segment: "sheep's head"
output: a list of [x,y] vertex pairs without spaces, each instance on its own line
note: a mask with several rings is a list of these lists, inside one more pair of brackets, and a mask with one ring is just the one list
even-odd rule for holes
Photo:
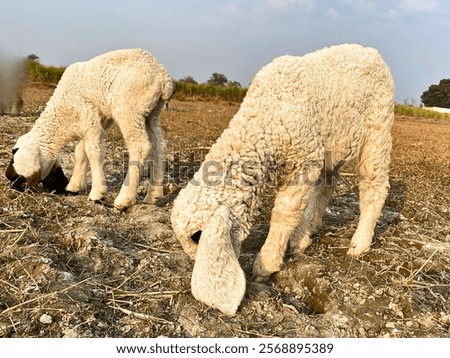
[[12,151],[13,156],[5,172],[6,176],[12,183],[12,187],[17,190],[22,191],[26,189],[37,190],[38,182],[42,182],[45,189],[60,193],[64,192],[66,186],[68,181],[63,172],[58,160],[44,160],[40,154],[39,145],[33,140],[29,132],[19,138]]
[[214,197],[208,189],[190,184],[181,191],[174,204],[171,216],[172,226],[177,237],[183,246],[185,252],[195,259],[191,283],[192,293],[196,299],[212,307],[217,308],[226,314],[235,314],[245,292],[245,275],[238,262],[239,250],[239,244],[236,239],[237,225],[228,207],[215,201]]

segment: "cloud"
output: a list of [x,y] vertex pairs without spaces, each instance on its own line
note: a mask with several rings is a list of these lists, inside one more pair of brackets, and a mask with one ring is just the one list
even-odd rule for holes
[[308,10],[310,10],[314,8],[316,4],[316,0],[265,0],[265,3],[271,7],[283,9],[292,6],[299,6],[304,8]]
[[423,12],[434,11],[438,10],[438,4],[436,0],[403,0],[398,4],[399,8],[407,12]]
[[399,18],[401,14],[401,12],[399,10],[395,9],[388,9],[387,13],[386,14],[386,18],[394,20]]
[[369,0],[340,0],[337,2],[341,5],[345,6],[349,6],[354,9],[360,11],[367,12],[371,12],[376,9],[375,8],[376,6],[374,2]]
[[227,3],[225,4],[219,5],[219,7],[218,9],[223,13],[233,15],[239,15],[241,14],[241,10],[239,6],[234,3]]
[[334,8],[329,8],[326,12],[325,14],[328,19],[335,20],[339,19],[341,16],[341,15],[338,10],[337,10]]

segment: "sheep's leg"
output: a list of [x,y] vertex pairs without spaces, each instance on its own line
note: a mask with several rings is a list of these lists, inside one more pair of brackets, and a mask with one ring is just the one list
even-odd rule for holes
[[149,175],[147,193],[144,202],[155,203],[157,199],[163,196],[164,161],[165,159],[166,147],[160,123],[160,114],[164,105],[164,101],[160,101],[155,109],[153,110],[148,118],[147,125],[147,130],[149,139],[152,146],[150,153],[149,168]]
[[378,219],[387,196],[389,187],[388,170],[390,159],[391,138],[389,133],[381,133],[377,132],[368,134],[367,140],[361,151],[358,169],[360,180],[359,186],[360,202],[360,216],[358,225],[356,231],[351,240],[350,247],[347,254],[353,256],[357,256],[369,250],[373,238],[375,226]]
[[[105,154],[104,131],[101,127],[96,130],[92,130],[89,134],[85,136],[85,152],[90,163],[92,179],[92,187],[88,198],[93,201],[99,201],[103,199],[107,191],[106,181],[103,168]],[[81,157],[81,144],[78,149]]]
[[80,142],[76,145],[74,155],[74,168],[73,173],[67,186],[66,187],[66,192],[72,193],[76,194],[85,189],[86,189],[86,177],[88,165],[88,160],[86,154],[85,148],[85,144],[84,140],[80,140]]
[[114,205],[117,209],[122,210],[126,209],[134,204],[136,199],[138,186],[140,181],[140,175],[144,167],[145,161],[149,154],[151,147],[145,128],[138,126],[131,127],[129,123],[144,123],[144,120],[135,118],[133,119],[119,122],[119,125],[125,140],[129,153],[129,162],[127,174],[124,182],[119,193],[114,202]]
[[23,108],[23,99],[19,96],[14,102],[13,107],[12,105],[11,113],[12,115],[19,114]]
[[272,212],[270,228],[266,241],[257,257],[253,267],[253,277],[256,282],[261,282],[267,280],[271,274],[280,270],[283,263],[284,256],[288,242],[299,223],[302,217],[317,183],[320,173],[321,168],[317,166],[310,167],[303,169],[297,181],[290,181],[283,190],[279,191],[275,199],[275,203]]
[[321,227],[323,215],[331,197],[334,192],[336,187],[336,182],[328,183],[322,178],[322,182],[316,187],[311,196],[310,200],[298,227],[290,241],[290,247],[293,253],[295,254],[304,252],[307,247],[311,244],[311,235],[315,234]]

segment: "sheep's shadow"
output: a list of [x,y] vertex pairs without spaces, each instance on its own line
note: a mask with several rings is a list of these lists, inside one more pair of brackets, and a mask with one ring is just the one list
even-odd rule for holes
[[[325,235],[336,236],[339,231],[345,228],[350,229],[347,231],[354,231],[358,223],[360,211],[359,208],[359,197],[356,185],[351,185],[350,187],[336,193],[332,197],[323,217],[323,222],[320,230],[312,236],[313,242],[319,243]],[[374,245],[379,239],[389,228],[398,224],[404,205],[404,197],[406,186],[403,181],[391,177],[390,184],[390,189],[379,219],[376,226],[373,241]],[[249,235],[243,243],[242,251],[244,255],[248,254],[254,257],[259,251],[264,243],[270,228],[270,218],[265,217],[256,221]],[[347,237],[350,243],[351,236]]]
[[[327,232],[332,233],[343,228],[351,228],[354,232],[359,220],[360,212],[359,203],[360,203],[358,191],[354,185],[352,190],[336,195],[332,198],[323,218],[323,223],[320,231],[313,238],[318,241]],[[403,182],[391,177],[390,184],[390,188],[380,216],[376,225],[373,240],[375,244],[381,236],[391,227],[396,225],[399,222],[404,205],[404,195],[406,186]]]

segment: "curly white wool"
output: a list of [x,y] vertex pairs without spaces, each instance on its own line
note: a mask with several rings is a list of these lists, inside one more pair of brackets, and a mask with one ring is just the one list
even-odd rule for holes
[[394,85],[389,69],[375,49],[347,44],[328,48],[301,57],[283,56],[261,69],[255,77],[239,110],[221,136],[212,147],[194,178],[180,193],[174,203],[171,217],[173,229],[184,249],[195,261],[192,279],[192,293],[199,300],[228,314],[235,313],[245,293],[245,277],[238,261],[241,242],[248,236],[251,225],[260,204],[269,173],[274,164],[284,169],[272,212],[270,228],[266,241],[254,263],[253,276],[256,281],[264,281],[281,268],[288,243],[294,252],[301,252],[311,243],[310,236],[320,227],[323,214],[336,185],[335,181],[330,179],[343,163],[355,162],[360,179],[360,220],[347,253],[356,257],[370,248],[375,226],[388,192],[388,175],[391,146],[391,131],[394,115]]
[[68,66],[45,109],[35,123],[31,131],[19,139],[15,147],[13,160],[9,169],[12,178],[21,176],[28,180],[32,177],[37,177],[39,182],[45,180],[57,162],[58,154],[62,147],[72,140],[80,140],[75,149],[75,161],[73,174],[66,188],[67,191],[77,193],[86,188],[86,173],[89,160],[92,174],[92,188],[89,195],[90,200],[102,200],[107,189],[103,168],[105,151],[104,134],[112,122],[116,122],[122,133],[129,151],[129,166],[126,179],[114,203],[117,208],[124,209],[134,204],[141,172],[149,154],[153,170],[152,180],[154,185],[148,192],[146,200],[151,201],[162,195],[163,161],[165,157],[165,144],[160,124],[160,113],[173,92],[173,81],[166,69],[149,53],[140,49],[115,50],[87,61],[76,63]]

